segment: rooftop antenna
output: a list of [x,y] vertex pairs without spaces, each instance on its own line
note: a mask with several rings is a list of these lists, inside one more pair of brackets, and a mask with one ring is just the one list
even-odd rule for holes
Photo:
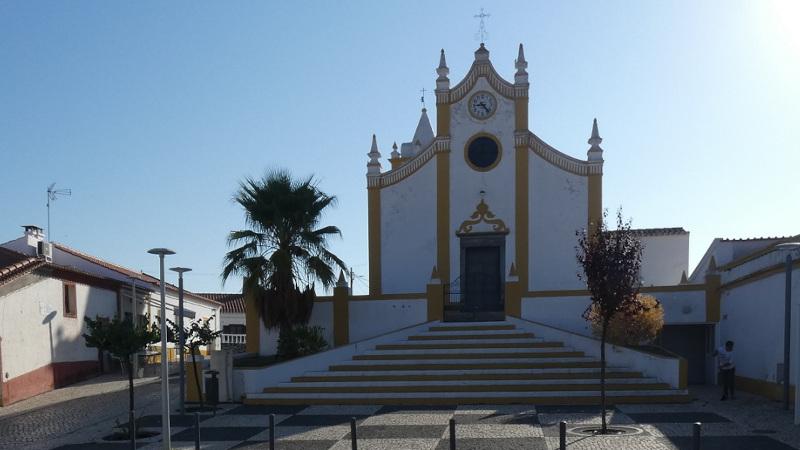
[[475,34],[476,38],[480,38],[481,44],[485,43],[485,39],[489,36],[486,30],[485,25],[485,21],[484,19],[491,16],[490,14],[484,12],[484,8],[481,8],[479,14],[474,15],[474,18],[480,19],[479,26],[479,31]]
[[50,220],[50,211],[51,201],[55,201],[59,196],[71,196],[71,189],[55,189],[56,182],[54,182],[48,186],[47,191],[47,229],[46,238],[51,241],[52,234]]

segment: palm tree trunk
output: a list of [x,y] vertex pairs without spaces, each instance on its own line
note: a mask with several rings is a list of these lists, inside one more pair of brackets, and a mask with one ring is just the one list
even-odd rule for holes
[[196,364],[195,349],[194,345],[190,345],[190,348],[192,359],[194,376],[198,395],[200,404],[200,410],[202,411],[204,408],[204,404],[203,395],[200,382],[199,371]]
[[606,336],[606,332],[609,320],[604,320],[601,335],[601,351],[600,362],[601,366],[600,377],[600,386],[601,414],[602,419],[601,426],[601,434],[607,434],[606,406],[605,378],[606,376],[606,359],[605,354]]

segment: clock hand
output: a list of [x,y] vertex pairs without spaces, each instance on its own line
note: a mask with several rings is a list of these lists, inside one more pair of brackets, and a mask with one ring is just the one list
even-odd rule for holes
[[479,106],[482,106],[484,110],[488,113],[490,112],[489,108],[486,106],[484,102],[479,103]]

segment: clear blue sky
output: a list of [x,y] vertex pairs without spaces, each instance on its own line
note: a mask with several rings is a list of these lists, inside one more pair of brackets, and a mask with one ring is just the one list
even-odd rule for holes
[[[230,201],[240,179],[280,166],[300,176],[316,174],[323,190],[338,196],[339,204],[324,220],[341,228],[344,237],[331,245],[361,276],[367,273],[365,166],[372,132],[386,157],[393,141],[409,141],[419,116],[419,89],[434,89],[439,48],[445,48],[453,82],[460,80],[473,60],[477,22],[472,16],[486,6],[491,59],[502,76],[512,80],[517,44],[524,43],[531,76],[531,129],[550,144],[571,155],[585,158],[592,117],[598,117],[605,152],[604,205],[612,210],[621,205],[636,227],[682,226],[691,232],[691,261],[693,267],[713,238],[797,234],[800,154],[800,3],[793,1],[686,1],[662,2],[598,1],[481,3],[473,1],[333,2],[68,2],[2,1],[0,10],[0,242],[20,236],[22,223],[46,224],[45,189],[53,181],[74,191],[71,198],[57,200],[52,211],[53,239],[126,266],[157,274],[156,258],[144,252],[154,246],[168,246],[179,252],[167,263],[194,267],[186,286],[194,291],[221,290],[219,275],[227,231],[243,226],[243,213]],[[235,281],[224,290],[238,289]]]

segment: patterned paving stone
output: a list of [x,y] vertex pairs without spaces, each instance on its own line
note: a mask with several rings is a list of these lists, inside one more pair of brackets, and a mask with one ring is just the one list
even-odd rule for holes
[[635,423],[691,423],[700,422],[704,424],[711,423],[721,423],[730,422],[730,420],[720,415],[708,412],[662,412],[658,413],[630,413],[624,414],[628,417]]
[[[561,420],[565,421],[569,424],[600,424],[602,419],[600,414],[580,413],[564,413],[562,414],[538,414],[538,419],[540,423],[549,425],[558,424]],[[607,423],[612,424],[632,424],[633,420],[621,413],[617,412],[610,412],[607,416]]]
[[[707,436],[703,437],[701,449],[705,450],[791,450],[795,448],[766,436],[745,436],[729,437]],[[691,449],[691,438],[682,437],[672,438],[668,441],[676,448],[682,450],[687,450]]]
[[[234,427],[238,426],[249,427],[259,427],[263,429],[268,429],[269,425],[269,415],[243,415],[245,414],[229,415],[226,414],[208,418],[201,422],[201,427]],[[280,424],[280,422],[292,416],[290,415],[275,415],[275,425]]]
[[[489,437],[496,438],[521,438],[544,437],[541,427],[534,425],[512,425],[480,424],[471,424],[467,425],[456,425],[456,442],[460,444],[460,439],[483,438]],[[444,437],[449,437],[449,431],[445,435]]]
[[[293,426],[289,427],[285,426],[276,427],[275,434],[276,439],[285,440],[296,440],[300,441],[305,440],[311,441],[324,440],[340,440],[350,432],[350,425],[336,425],[334,426]],[[269,437],[269,431],[265,430],[248,439],[252,440],[268,441]]]
[[278,415],[295,415],[307,408],[306,406],[282,405],[275,406],[261,405],[240,405],[233,408],[225,414],[264,415],[274,414]]
[[[429,450],[435,447],[438,441],[437,439],[358,439],[358,450]],[[351,450],[351,445],[350,441],[339,441],[329,450]]]
[[320,405],[318,406],[311,406],[304,409],[297,413],[299,415],[336,415],[359,416],[369,416],[377,413],[381,409],[381,405]]
[[[352,417],[354,416],[346,415],[296,415],[281,421],[281,426],[322,426],[349,425]],[[356,417],[357,424],[360,424],[366,416],[355,416]]]
[[453,414],[416,414],[394,413],[392,414],[382,414],[369,417],[364,420],[361,424],[362,426],[381,425],[447,425]]
[[[276,450],[328,450],[337,442],[335,441],[276,441]],[[233,449],[256,450],[263,450],[268,449],[268,441],[246,441],[233,447]]]
[[[375,425],[371,426],[360,426],[357,430],[357,434],[359,441],[362,439],[438,439],[442,437],[447,427],[440,425]],[[343,438],[345,441],[350,439],[349,431]]]
[[457,424],[523,424],[532,425],[539,424],[538,416],[535,413],[522,412],[514,414],[464,414],[458,413],[453,416]]
[[[494,438],[472,439],[461,439],[457,438],[456,441],[458,450],[548,450],[548,442],[543,438]],[[442,439],[434,450],[449,450],[450,446],[449,439]]]
[[[226,441],[234,441],[239,442],[248,439],[262,431],[264,428],[256,427],[205,427],[201,426],[200,431],[201,442]],[[189,428],[172,435],[172,441],[189,441],[194,442],[194,437],[195,429]]]
[[457,405],[443,406],[436,405],[434,406],[414,406],[392,405],[388,405],[380,408],[375,414],[389,414],[393,413],[414,414],[424,414],[447,413],[451,414],[455,412],[458,406]]
[[501,415],[520,414],[526,414],[535,415],[537,412],[537,408],[532,405],[459,405],[456,410],[456,415],[465,414],[473,414],[488,415],[497,414]]

